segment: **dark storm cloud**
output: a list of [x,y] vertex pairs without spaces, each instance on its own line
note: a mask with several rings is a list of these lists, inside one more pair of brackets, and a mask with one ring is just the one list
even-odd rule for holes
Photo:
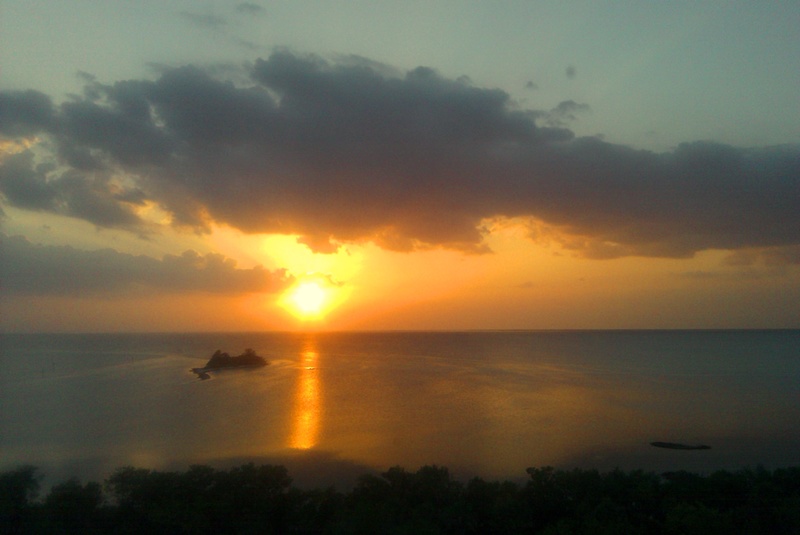
[[5,294],[54,294],[75,295],[142,290],[166,292],[276,292],[284,289],[291,280],[283,270],[269,271],[260,266],[249,269],[238,269],[234,260],[218,254],[201,255],[193,251],[186,251],[181,256],[167,255],[160,260],[151,257],[126,254],[109,249],[84,251],[62,246],[45,246],[32,244],[22,237],[0,235],[0,277]]
[[140,190],[117,186],[101,173],[94,173],[90,176],[74,169],[58,172],[51,166],[43,165],[34,165],[33,156],[30,150],[7,157],[0,165],[0,191],[10,205],[25,209],[50,212],[83,219],[101,227],[113,227],[144,231],[145,225],[136,214],[134,208],[145,201],[146,195]]
[[[85,100],[65,103],[61,108],[61,142],[62,150],[72,149],[89,151],[95,150],[102,154],[106,154],[124,165],[131,167],[163,164],[169,152],[169,143],[163,132],[155,125],[150,114],[150,104],[143,97],[141,84],[119,83],[109,89],[109,100],[115,104],[113,108]],[[73,161],[69,161],[75,168],[80,166]]]
[[55,122],[55,113],[51,99],[45,94],[32,90],[26,91],[16,91],[0,92],[0,135],[9,136],[25,136],[34,135],[40,131],[52,129]]
[[[3,94],[13,108],[0,130],[10,136],[35,131],[48,132],[63,164],[88,181],[93,169],[125,174],[139,201],[155,201],[172,214],[175,224],[204,228],[213,220],[250,232],[300,234],[302,241],[319,250],[332,250],[335,242],[369,240],[398,251],[438,245],[467,251],[485,251],[479,224],[487,216],[531,217],[559,230],[565,246],[588,257],[607,258],[631,255],[683,257],[705,249],[779,248],[800,245],[800,151],[796,145],[748,149],[706,142],[686,143],[669,153],[655,153],[605,142],[598,138],[577,138],[564,126],[589,107],[569,100],[548,111],[518,109],[504,91],[474,87],[466,78],[451,80],[424,66],[395,76],[392,69],[354,55],[335,62],[283,51],[251,65],[251,82],[241,83],[196,67],[165,68],[155,81],[129,81],[108,85],[93,83],[91,92],[53,109],[40,94]],[[66,194],[58,185],[66,171],[35,172],[31,162],[28,177],[8,179],[8,157],[0,178],[7,203],[41,209],[63,210]],[[129,209],[129,198],[102,182],[91,191],[114,206]]]

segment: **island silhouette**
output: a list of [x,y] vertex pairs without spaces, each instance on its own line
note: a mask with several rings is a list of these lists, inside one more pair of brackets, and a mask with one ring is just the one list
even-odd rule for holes
[[233,356],[218,349],[211,357],[204,367],[200,368],[192,368],[192,372],[196,373],[201,380],[205,380],[210,378],[209,372],[223,369],[242,368],[249,368],[262,367],[268,365],[267,361],[256,353],[253,349],[247,348],[241,355]]

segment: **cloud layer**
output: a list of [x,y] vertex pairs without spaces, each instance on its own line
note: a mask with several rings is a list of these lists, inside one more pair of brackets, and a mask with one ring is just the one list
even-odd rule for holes
[[569,100],[549,111],[519,109],[504,91],[474,87],[466,79],[451,80],[423,66],[402,74],[362,58],[346,58],[336,62],[279,51],[247,68],[250,82],[237,84],[193,66],[165,69],[157,80],[131,80],[105,85],[88,78],[84,94],[59,105],[38,91],[0,93],[0,135],[11,140],[45,138],[53,155],[34,158],[30,150],[4,157],[0,171],[0,191],[8,204],[28,209],[53,211],[108,226],[140,230],[146,225],[137,215],[143,203],[154,202],[172,215],[173,224],[203,229],[213,220],[250,232],[297,234],[317,250],[331,250],[337,242],[369,240],[396,251],[435,246],[471,251],[484,250],[481,220],[496,216],[532,218],[557,229],[568,247],[590,257],[637,255],[682,257],[709,248],[736,249],[800,245],[800,146],[749,149],[697,141],[660,154],[573,135],[566,125],[589,107]]
[[201,255],[193,251],[186,251],[181,256],[167,255],[161,260],[146,256],[125,254],[110,249],[84,251],[65,246],[44,246],[32,244],[22,237],[0,235],[0,275],[4,294],[78,295],[115,293],[133,291],[159,291],[173,293],[198,292],[228,293],[251,292],[279,292],[293,282],[283,269],[271,272],[259,266],[249,269],[237,269],[235,261],[218,254]]

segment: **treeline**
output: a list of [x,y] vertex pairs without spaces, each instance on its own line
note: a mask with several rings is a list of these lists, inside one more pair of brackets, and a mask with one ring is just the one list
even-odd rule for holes
[[217,470],[207,466],[193,466],[184,472],[167,472],[127,467],[119,469],[101,485],[95,482],[82,484],[75,478],[52,487],[46,495],[39,496],[40,478],[35,467],[26,466],[0,474],[0,525],[3,533],[220,534],[290,533],[499,534],[507,533],[590,534],[698,534],[733,533],[800,534],[800,469],[720,471],[707,476],[684,472],[657,474],[640,471],[555,470],[551,468],[529,468],[526,483],[486,481],[477,477],[465,483],[453,479],[446,468],[426,465],[413,473],[397,466],[378,476],[362,475],[350,492],[329,489],[303,490],[293,487],[287,470],[282,466],[248,464],[228,470]]

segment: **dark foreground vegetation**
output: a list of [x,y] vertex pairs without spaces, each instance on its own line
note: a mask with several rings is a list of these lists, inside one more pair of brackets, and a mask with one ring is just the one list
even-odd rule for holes
[[428,465],[412,473],[397,466],[380,475],[363,475],[349,493],[332,489],[302,490],[293,487],[285,467],[247,464],[230,470],[217,470],[207,466],[193,466],[185,472],[165,472],[127,467],[119,469],[101,485],[93,481],[85,484],[72,479],[52,487],[46,495],[39,497],[39,478],[36,468],[28,466],[0,474],[0,527],[3,533],[140,533],[153,534],[318,533],[500,534],[504,533],[681,534],[747,533],[800,534],[800,469],[721,471],[705,476],[680,471],[659,475],[642,471],[601,473],[591,470],[560,471],[549,468],[528,468],[529,479],[523,484],[473,479],[466,483],[455,481],[446,468]]

